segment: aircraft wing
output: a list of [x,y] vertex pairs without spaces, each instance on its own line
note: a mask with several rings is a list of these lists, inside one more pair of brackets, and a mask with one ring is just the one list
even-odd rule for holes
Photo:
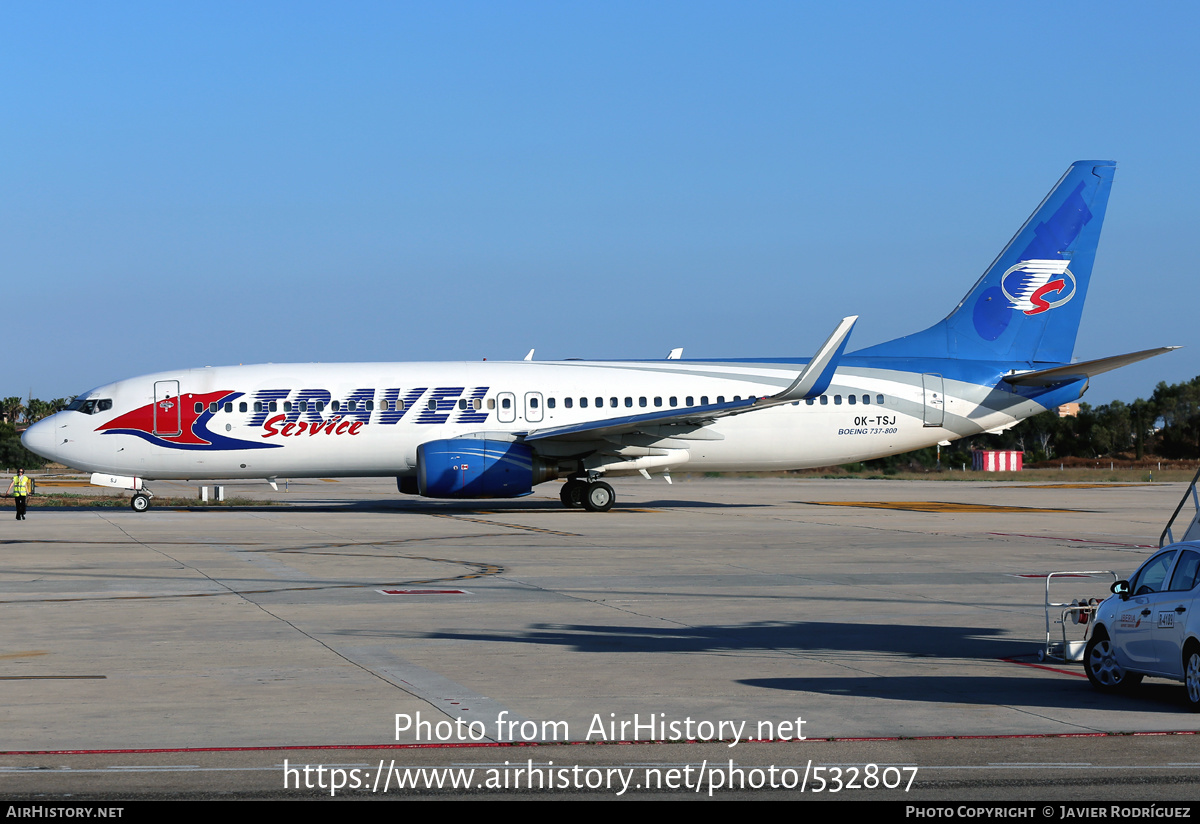
[[671,409],[535,430],[525,433],[524,441],[552,439],[571,440],[591,440],[635,431],[646,426],[660,426],[701,427],[721,418],[795,402],[820,395],[828,388],[858,316],[850,316],[843,319],[834,331],[788,387],[774,395],[678,409]]
[[1044,386],[1084,379],[1180,348],[1176,346],[1168,346],[1115,356],[1045,369],[1016,373],[1006,376],[1002,379],[1011,385]]

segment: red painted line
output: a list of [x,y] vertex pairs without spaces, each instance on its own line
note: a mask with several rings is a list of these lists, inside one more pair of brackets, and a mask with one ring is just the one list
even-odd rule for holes
[[[0,755],[61,755],[124,754],[240,752],[328,751],[484,748],[567,746],[702,744],[729,744],[730,740],[696,741],[639,740],[610,742],[604,741],[452,743],[423,744],[291,745],[247,747],[202,747],[49,750],[16,750],[0,751]],[[1106,737],[1200,735],[1200,730],[1175,730],[1169,731],[1068,733],[912,736],[836,737],[806,738],[805,742],[828,743],[907,741],[1045,739],[1101,738]],[[796,739],[774,739],[765,741],[743,740],[739,744],[762,744],[795,743]]]
[[[1012,577],[1032,579],[1046,579],[1051,573],[1032,573],[1028,574],[1017,574]],[[1095,576],[1072,574],[1067,575],[1059,574],[1055,574],[1055,577],[1060,578],[1085,578],[1102,577],[1100,576]]]
[[441,594],[466,594],[464,590],[455,589],[441,590],[427,589],[415,590],[417,589],[401,590],[395,590],[386,589],[380,590],[383,594],[394,595],[418,595]]
[[1086,674],[1043,665],[1020,661],[1010,658],[1001,658],[997,660],[1004,662],[1019,665],[1077,677],[1086,678]]
[[1002,537],[1038,537],[1047,541],[1073,541],[1076,543],[1102,543],[1107,547],[1135,547],[1139,549],[1159,549],[1151,543],[1122,543],[1119,541],[1093,541],[1084,537],[1064,537],[1061,535],[1026,535],[1019,533],[987,533],[990,535],[999,535]]

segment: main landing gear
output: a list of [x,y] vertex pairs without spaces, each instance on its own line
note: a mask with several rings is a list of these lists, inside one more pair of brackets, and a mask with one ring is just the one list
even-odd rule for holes
[[610,485],[602,481],[589,481],[584,479],[572,478],[565,483],[560,491],[560,499],[565,507],[572,508],[581,507],[593,512],[605,512],[612,508],[615,501],[615,492]]

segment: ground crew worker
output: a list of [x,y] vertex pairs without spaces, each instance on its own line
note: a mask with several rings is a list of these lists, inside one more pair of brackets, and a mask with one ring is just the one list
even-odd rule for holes
[[13,479],[6,494],[12,494],[16,502],[16,519],[21,520],[26,519],[26,513],[27,499],[30,489],[30,479],[25,476],[23,469],[18,469],[18,473]]

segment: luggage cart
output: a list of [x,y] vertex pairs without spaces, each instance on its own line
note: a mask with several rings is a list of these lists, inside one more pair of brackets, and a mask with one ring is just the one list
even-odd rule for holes
[[[1092,570],[1088,571],[1060,571],[1047,574],[1045,584],[1045,605],[1046,631],[1044,648],[1038,652],[1038,660],[1054,660],[1066,662],[1082,662],[1088,634],[1097,606],[1108,596],[1079,598],[1069,602],[1056,602],[1051,600],[1051,582],[1056,578],[1092,578],[1109,577],[1113,583],[1119,579],[1118,573],[1109,570]],[[1067,623],[1082,627],[1082,639],[1067,639]],[[1059,625],[1060,640],[1053,639],[1053,625]]]

